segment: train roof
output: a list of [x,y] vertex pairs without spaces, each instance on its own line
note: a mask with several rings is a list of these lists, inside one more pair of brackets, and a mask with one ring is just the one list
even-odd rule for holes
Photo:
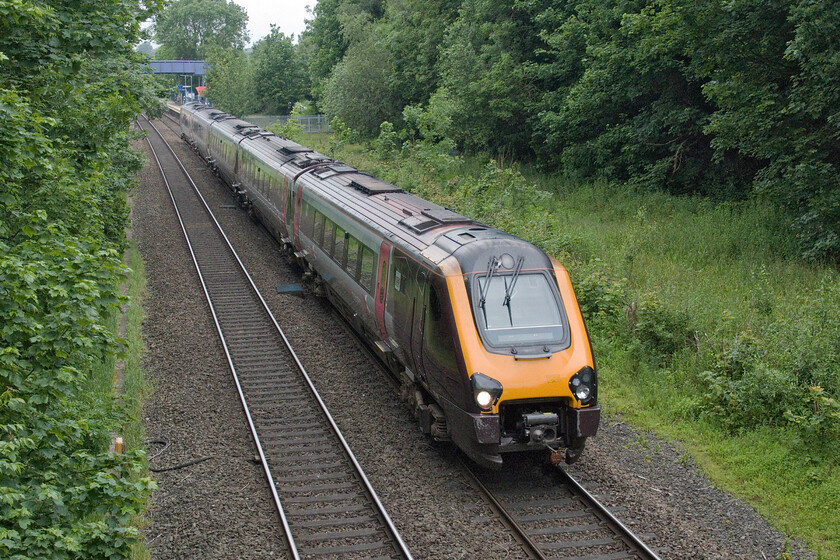
[[424,257],[437,264],[463,246],[478,241],[504,240],[508,243],[514,239],[526,245],[530,244],[506,233],[484,225],[449,209],[406,192],[395,185],[379,179],[286,138],[264,130],[250,123],[215,110],[214,114],[192,104],[188,109],[206,114],[214,122],[213,127],[276,170],[301,182],[313,193],[356,218],[393,243],[421,253]]
[[197,118],[201,119],[207,122],[212,122],[218,119],[235,118],[220,110],[203,104],[194,102],[187,104],[181,106],[181,112],[187,112],[193,115]]

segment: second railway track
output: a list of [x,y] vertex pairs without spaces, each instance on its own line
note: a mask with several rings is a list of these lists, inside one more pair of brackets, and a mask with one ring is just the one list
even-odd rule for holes
[[152,123],[142,116],[139,125],[147,132],[150,146],[167,184],[240,394],[251,431],[272,492],[293,558],[411,558],[410,554],[315,389],[298,358],[182,164]]

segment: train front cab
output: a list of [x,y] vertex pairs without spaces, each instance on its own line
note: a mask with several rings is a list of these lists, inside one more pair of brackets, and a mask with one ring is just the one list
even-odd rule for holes
[[452,328],[457,330],[457,357],[467,391],[457,392],[440,386],[437,400],[444,410],[450,438],[477,463],[490,468],[501,467],[503,453],[548,450],[572,464],[580,457],[586,438],[596,434],[601,411],[597,404],[597,379],[590,343],[568,274],[560,264],[520,239],[517,250],[498,251],[494,241],[474,244],[466,256],[451,256],[439,264],[447,282],[446,312],[451,313]]

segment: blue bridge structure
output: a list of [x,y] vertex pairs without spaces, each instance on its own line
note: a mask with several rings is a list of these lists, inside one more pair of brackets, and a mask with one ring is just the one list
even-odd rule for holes
[[169,74],[184,75],[201,76],[202,81],[206,71],[206,66],[204,61],[200,60],[153,60],[148,63],[152,68],[154,74]]
[[178,76],[177,84],[178,94],[173,96],[173,101],[180,103],[196,98],[197,91],[201,91],[201,86],[204,86],[204,82],[206,71],[206,65],[204,61],[200,60],[153,60],[148,62],[154,74],[166,74]]

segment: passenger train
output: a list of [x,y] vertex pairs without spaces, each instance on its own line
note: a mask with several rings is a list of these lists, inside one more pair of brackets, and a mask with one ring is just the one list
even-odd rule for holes
[[181,135],[202,156],[247,209],[280,241],[291,259],[301,265],[307,285],[330,300],[393,371],[402,384],[401,394],[413,409],[423,432],[438,441],[452,441],[479,465],[500,468],[507,452],[546,451],[554,462],[574,463],[581,455],[586,438],[595,435],[600,421],[595,363],[585,325],[565,267],[532,244],[406,192],[397,187],[221,111],[199,104],[186,104],[180,110]]

